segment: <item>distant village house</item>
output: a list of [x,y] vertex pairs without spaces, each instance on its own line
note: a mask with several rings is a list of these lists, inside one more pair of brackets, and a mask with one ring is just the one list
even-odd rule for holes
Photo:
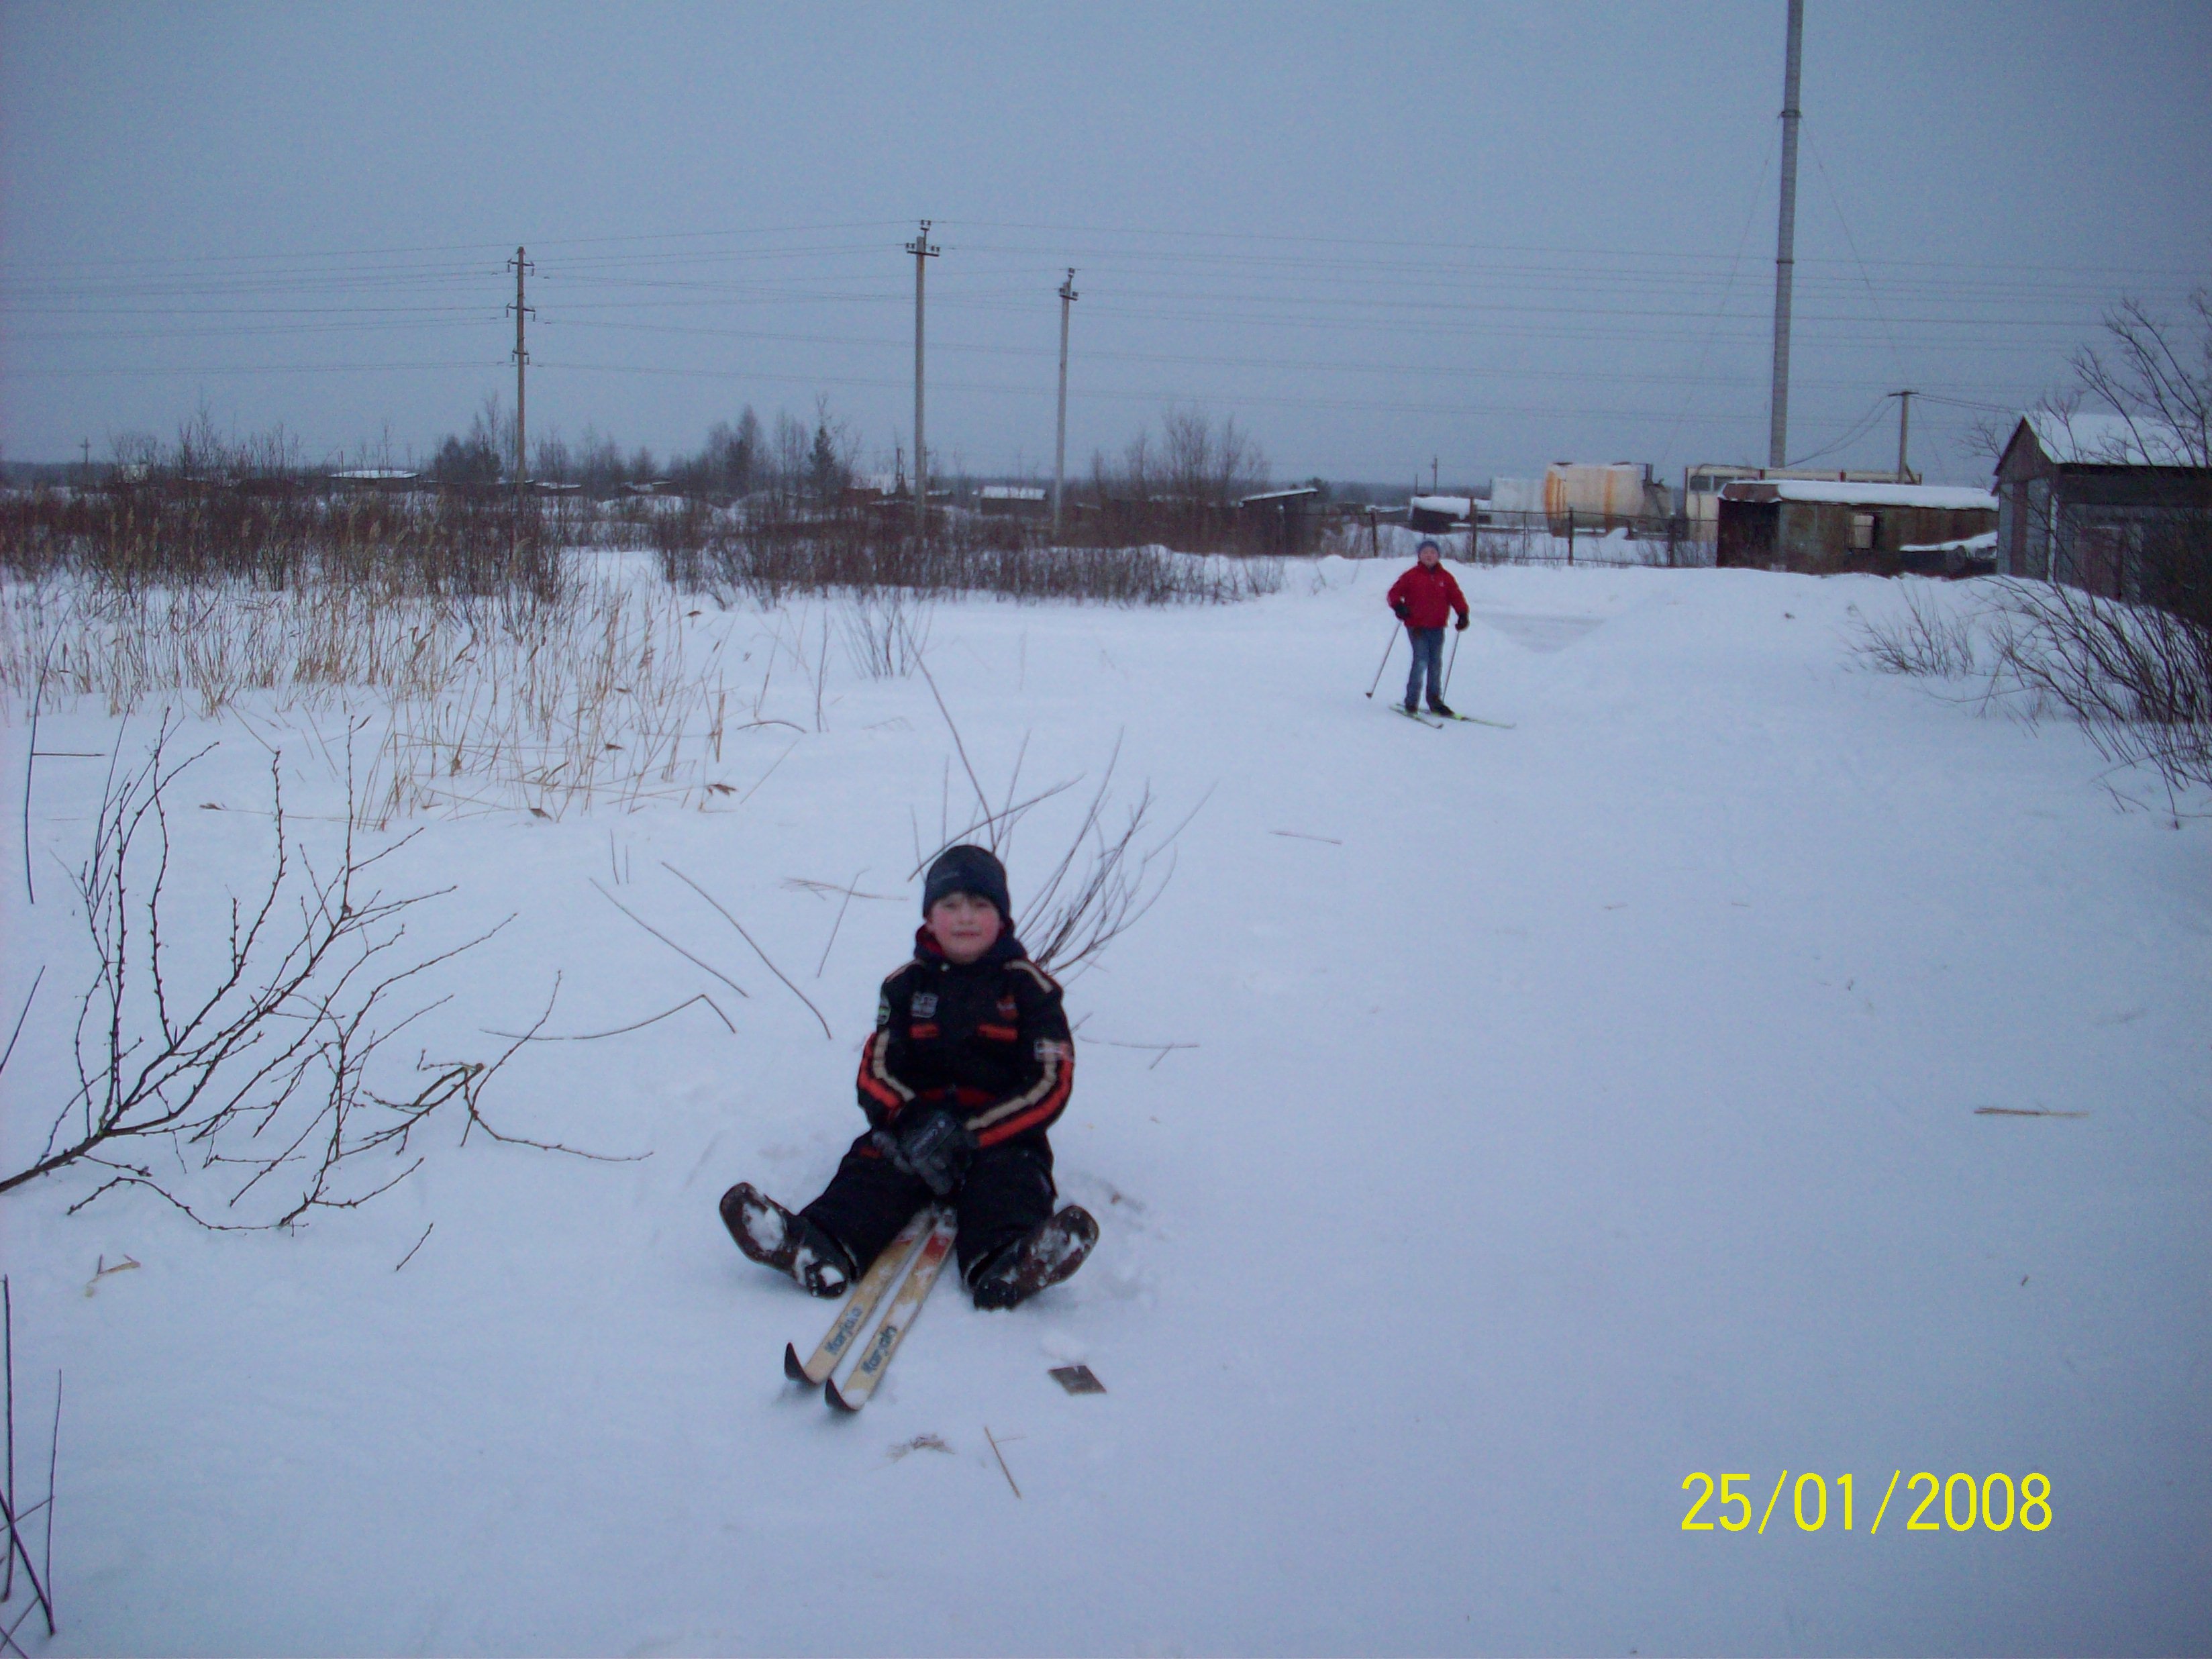
[[1997,463],[1997,563],[2003,574],[2063,583],[2106,597],[2131,600],[2143,598],[2148,566],[2174,538],[2193,536],[2201,547],[2212,512],[2212,471],[2202,438],[2193,447],[2172,427],[2107,413],[2061,414],[2045,410],[2020,419]]

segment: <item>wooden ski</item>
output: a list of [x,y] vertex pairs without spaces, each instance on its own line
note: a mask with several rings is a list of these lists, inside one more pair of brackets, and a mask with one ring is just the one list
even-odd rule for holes
[[784,1370],[789,1379],[817,1387],[826,1382],[892,1283],[910,1260],[934,1212],[927,1206],[915,1213],[858,1281],[845,1304],[810,1358],[801,1364],[793,1345],[787,1344]]
[[952,1212],[939,1211],[908,1276],[849,1373],[842,1390],[833,1377],[823,1382],[825,1401],[832,1407],[848,1413],[859,1411],[870,1398],[907,1330],[910,1328],[953,1247],[957,1227]]

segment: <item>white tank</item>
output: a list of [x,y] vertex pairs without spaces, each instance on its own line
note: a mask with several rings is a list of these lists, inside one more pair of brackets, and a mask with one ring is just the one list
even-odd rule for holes
[[1663,503],[1655,505],[1650,466],[1633,463],[1596,464],[1561,462],[1548,467],[1544,481],[1543,509],[1557,530],[1564,530],[1571,511],[1578,527],[1610,529],[1630,520],[1664,512]]

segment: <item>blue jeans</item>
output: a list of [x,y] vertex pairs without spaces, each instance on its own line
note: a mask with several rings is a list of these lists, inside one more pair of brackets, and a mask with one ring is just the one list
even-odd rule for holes
[[1427,677],[1427,700],[1432,705],[1442,702],[1442,654],[1444,630],[1442,627],[1429,629],[1407,629],[1413,659],[1404,700],[1408,707],[1418,707],[1421,700],[1420,689],[1425,670]]

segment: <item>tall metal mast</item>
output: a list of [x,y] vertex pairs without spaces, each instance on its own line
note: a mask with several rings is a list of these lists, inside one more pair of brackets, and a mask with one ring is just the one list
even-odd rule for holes
[[1794,257],[1794,232],[1798,151],[1799,100],[1803,0],[1788,0],[1788,10],[1781,179],[1773,327],[1773,352],[1768,466],[1777,468],[1786,465],[1790,341]]

